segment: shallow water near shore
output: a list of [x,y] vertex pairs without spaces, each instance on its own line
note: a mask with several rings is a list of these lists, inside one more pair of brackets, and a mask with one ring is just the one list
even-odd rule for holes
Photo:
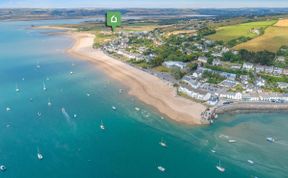
[[[194,127],[181,125],[167,119],[150,107],[142,103],[133,97],[127,95],[126,87],[120,83],[111,79],[88,62],[72,58],[64,53],[71,45],[72,40],[64,36],[58,36],[51,34],[49,30],[33,30],[28,27],[32,25],[42,24],[65,23],[65,21],[32,21],[28,22],[0,22],[0,164],[4,164],[8,169],[4,172],[0,172],[0,177],[15,178],[38,178],[65,177],[76,178],[83,177],[88,178],[97,177],[109,178],[150,177],[187,178],[194,177],[209,178],[213,177],[234,178],[252,177],[283,178],[288,174],[288,143],[287,132],[288,126],[287,113],[274,113],[226,115],[222,115],[213,126]],[[226,171],[221,174],[215,167],[219,160]],[[278,137],[278,141],[272,144],[265,141],[268,136]],[[37,149],[45,156],[43,160],[37,160]],[[161,138],[169,145],[165,149],[159,145]],[[156,168],[160,165],[166,168],[166,172],[161,172]],[[104,131],[99,128],[102,119],[105,127]],[[235,139],[236,143],[228,143],[228,139]],[[250,165],[247,159],[253,160],[256,164]],[[48,90],[43,92],[43,81]],[[21,92],[15,92],[17,84]],[[117,110],[113,111],[111,106],[116,106]],[[7,112],[6,107],[11,107],[11,111]],[[141,108],[136,112],[135,107]],[[52,105],[48,107],[48,100]],[[212,154],[211,149],[217,151]],[[125,90],[119,93],[120,88]],[[65,107],[65,112],[60,111]]]

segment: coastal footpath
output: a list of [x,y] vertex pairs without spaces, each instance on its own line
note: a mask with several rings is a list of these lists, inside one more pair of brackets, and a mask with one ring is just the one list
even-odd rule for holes
[[[74,39],[74,43],[72,47],[67,50],[68,54],[78,59],[87,60],[103,71],[112,78],[124,84],[129,89],[128,94],[136,97],[143,102],[153,107],[160,112],[174,121],[185,124],[194,125],[209,124],[209,121],[202,119],[202,114],[207,108],[203,105],[177,95],[176,88],[170,84],[148,73],[133,67],[109,56],[99,49],[94,49],[93,47],[95,35],[90,33],[82,32],[76,32],[72,30],[69,30],[65,33]],[[46,27],[38,27],[44,29],[55,29],[60,30],[60,27]],[[68,30],[64,28],[63,30]]]

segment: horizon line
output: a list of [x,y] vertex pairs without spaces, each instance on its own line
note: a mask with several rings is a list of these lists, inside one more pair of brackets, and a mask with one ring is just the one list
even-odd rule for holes
[[193,7],[189,8],[183,7],[146,7],[118,7],[120,8],[112,7],[94,7],[90,6],[92,7],[0,7],[0,9],[90,9],[88,8],[93,9],[245,9],[243,8],[248,9],[288,9],[288,5],[287,7],[281,7],[277,6],[273,7],[267,7],[263,6],[255,7],[244,7],[246,6],[240,7]]

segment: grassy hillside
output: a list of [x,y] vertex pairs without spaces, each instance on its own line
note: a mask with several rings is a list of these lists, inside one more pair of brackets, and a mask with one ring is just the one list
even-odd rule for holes
[[247,42],[240,44],[233,48],[240,50],[238,49],[246,49],[252,51],[258,51],[267,50],[272,52],[276,52],[282,45],[288,45],[288,25],[287,20],[281,20],[278,22],[273,26],[269,27],[266,29],[264,34]]
[[215,34],[208,36],[209,39],[214,40],[222,40],[226,42],[230,40],[238,38],[243,36],[252,38],[257,36],[257,34],[252,32],[251,33],[251,29],[259,29],[263,28],[264,29],[272,25],[277,22],[274,20],[270,20],[268,21],[262,21],[256,22],[244,23],[236,25],[226,26],[218,28],[216,34]]

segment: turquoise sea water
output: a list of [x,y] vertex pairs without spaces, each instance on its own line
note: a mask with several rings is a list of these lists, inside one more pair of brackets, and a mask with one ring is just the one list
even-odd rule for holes
[[[283,178],[288,176],[288,140],[287,136],[288,124],[287,113],[244,114],[234,115],[223,115],[212,127],[189,127],[175,123],[166,118],[162,119],[160,114],[150,107],[145,105],[124,92],[119,95],[119,88],[126,89],[123,85],[111,79],[90,63],[67,56],[64,51],[71,45],[71,39],[63,36],[56,36],[46,30],[33,30],[28,27],[32,24],[76,23],[80,20],[68,21],[0,22],[0,164],[4,164],[8,169],[4,172],[0,172],[0,177],[11,178],[58,178],[62,177],[77,178],[81,177],[88,178],[156,178],[160,177],[175,178],[247,178],[256,176],[260,178]],[[264,140],[268,136],[274,136],[280,140],[273,144]],[[215,167],[219,160],[226,171],[221,174]],[[43,154],[44,160],[37,160],[37,149]],[[164,148],[159,145],[161,139],[165,140],[168,146]],[[102,120],[106,128],[105,132],[98,127]],[[161,172],[156,168],[160,165],[166,168],[166,172]],[[227,139],[236,139],[237,143],[229,144]],[[256,164],[250,165],[247,159],[253,160]],[[47,87],[47,91],[43,91],[43,81]],[[117,111],[112,111],[111,106],[117,106]],[[15,92],[17,84],[21,92]],[[65,108],[66,115],[61,112],[61,108]],[[135,111],[135,107],[142,108],[139,112]],[[6,107],[11,107],[11,111],[7,112]],[[52,106],[47,106],[50,99]],[[212,154],[211,149],[217,151]],[[77,113],[76,119],[72,116]]]

